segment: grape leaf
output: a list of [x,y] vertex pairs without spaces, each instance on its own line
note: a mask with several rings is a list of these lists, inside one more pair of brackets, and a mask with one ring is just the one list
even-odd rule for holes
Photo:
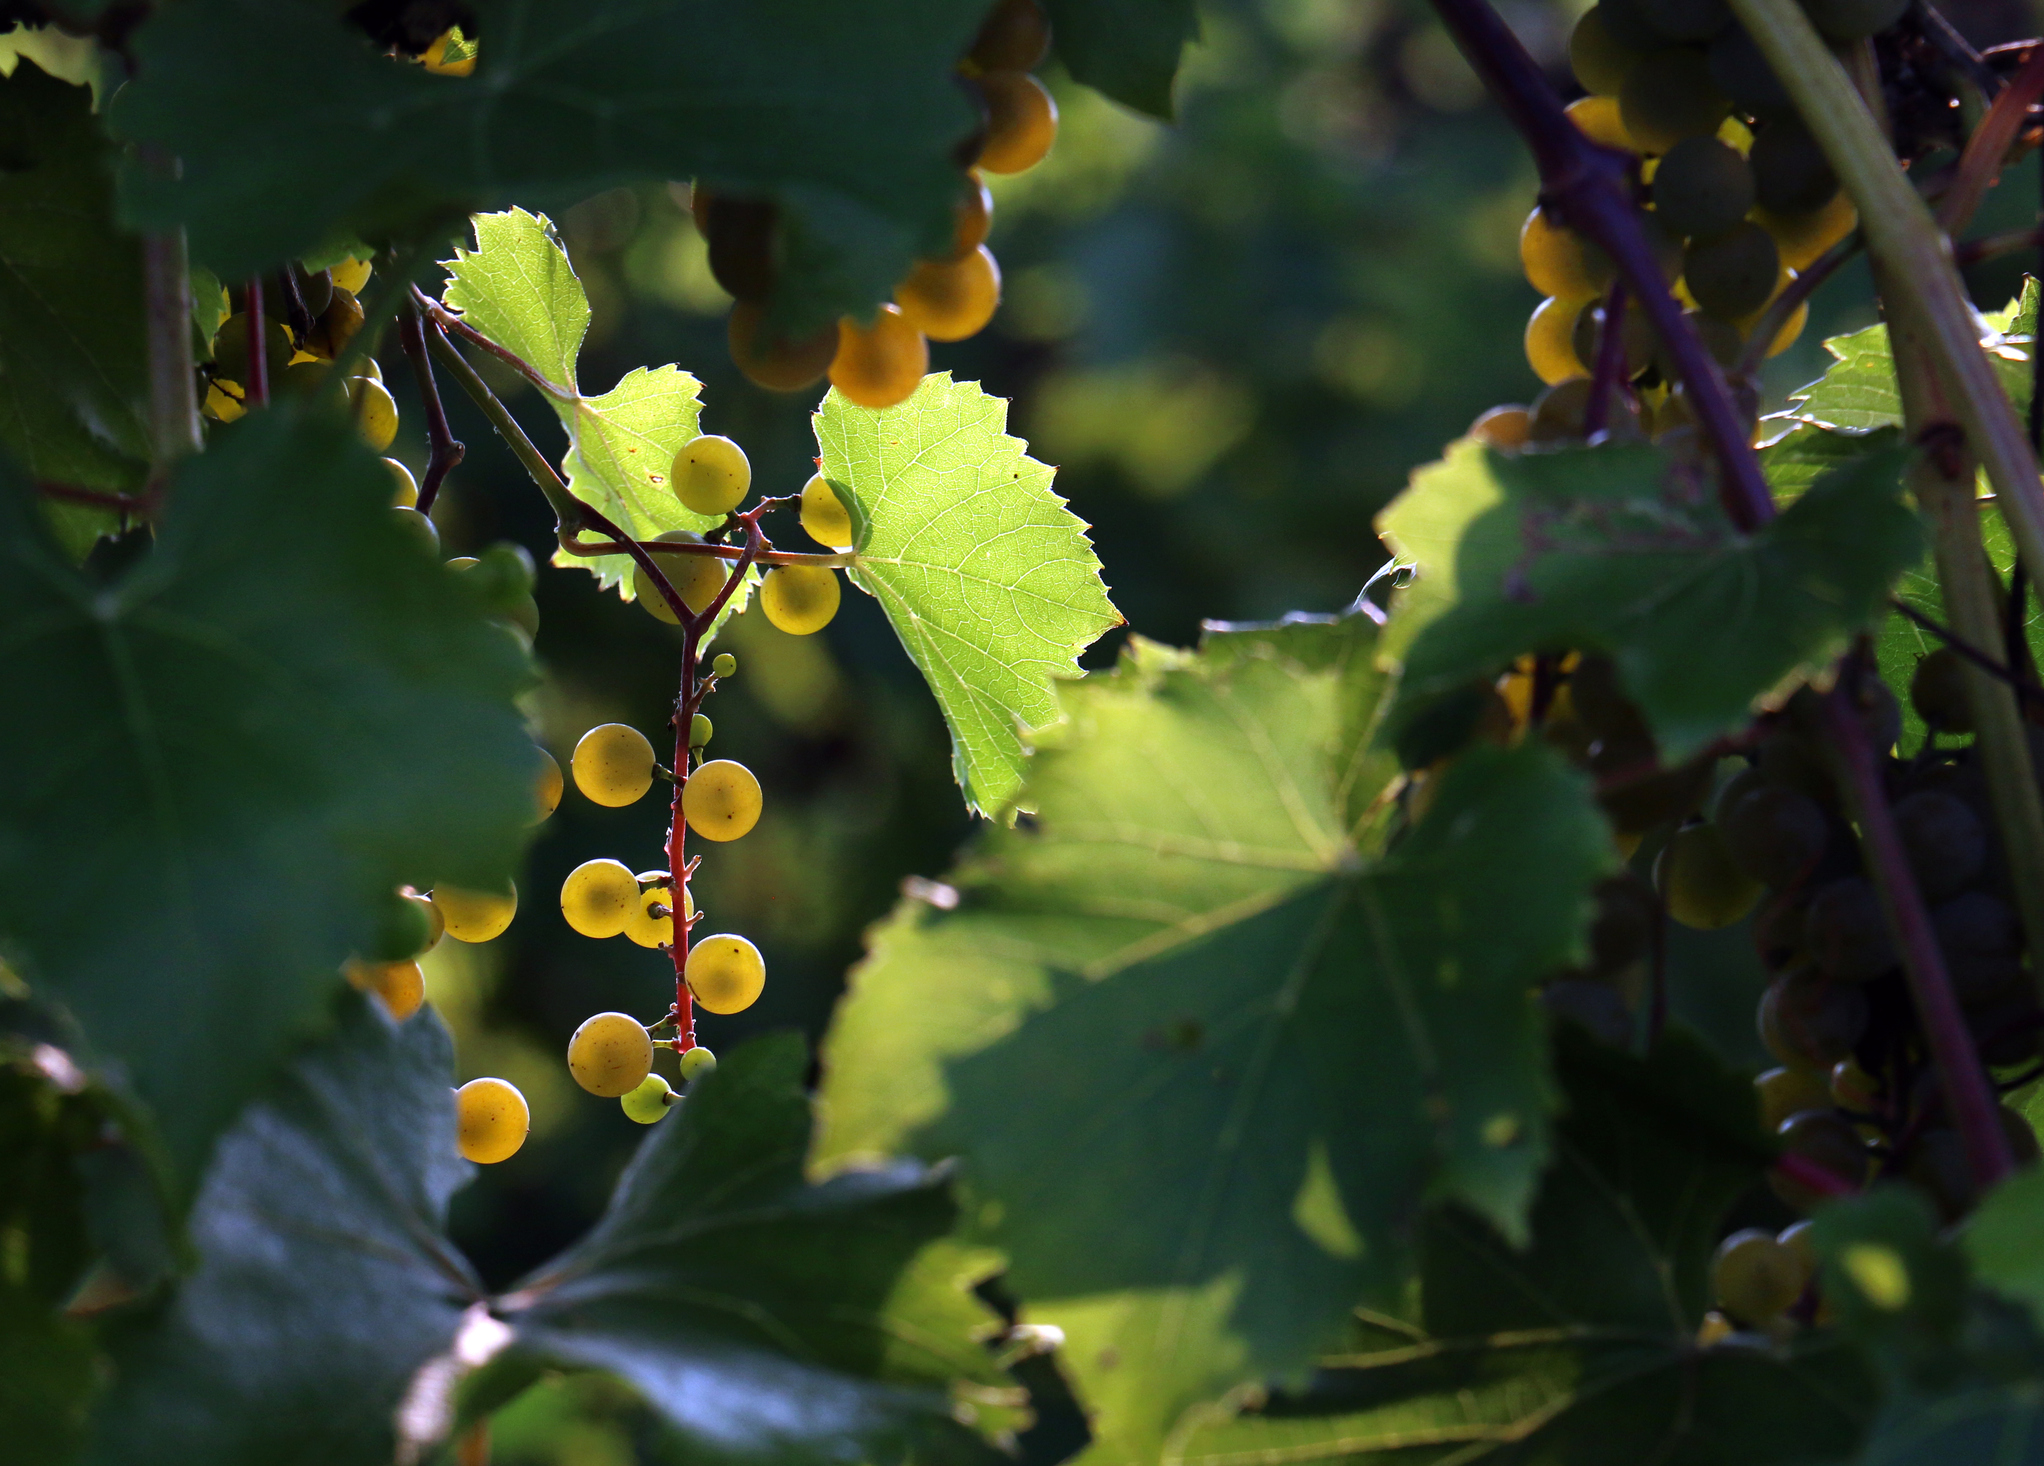
[[1226,635],[1195,656],[1136,640],[1119,668],[1064,688],[1065,721],[1046,735],[1029,768],[1033,826],[989,830],[937,909],[907,906],[878,931],[828,1039],[820,1162],[898,1149],[964,1157],[980,1228],[1011,1257],[1010,1286],[1070,1341],[1062,1356],[1093,1411],[1099,1460],[1152,1460],[1179,1413],[1240,1383],[1304,1368],[1358,1297],[1396,1298],[1406,1281],[1410,1227],[1425,1196],[1459,1196],[1517,1235],[1543,1155],[1550,1090],[1529,984],[1573,950],[1588,889],[1614,856],[1585,784],[1542,747],[1473,750],[1449,770],[1426,817],[1385,850],[1377,823],[1353,824],[1394,768],[1358,730],[1382,692],[1371,623],[1357,615],[1335,625]]
[[952,734],[954,773],[970,807],[989,815],[1008,809],[1020,788],[1024,753],[1021,730],[1042,726],[1057,717],[1056,683],[1075,675],[1078,653],[1121,619],[1108,599],[1083,523],[1052,490],[1053,469],[1027,456],[1025,443],[1005,434],[1007,402],[941,372],[927,377],[907,402],[880,412],[854,407],[832,390],[814,417],[823,473],[847,506],[856,534],[851,582],[879,600],[907,651],[934,692]]
[[[26,58],[0,84],[0,446],[37,479],[116,492],[137,487],[146,475],[149,447],[141,248],[138,239],[118,231],[113,220],[113,149],[96,127],[90,90],[52,78]],[[114,515],[103,509],[51,500],[45,508],[65,546],[81,557],[98,535],[115,528]]]
[[1965,1250],[1979,1278],[2005,1296],[2022,1301],[2044,1318],[2044,1224],[2044,1171],[2030,1169],[2017,1173],[1986,1196],[1963,1236]]
[[1057,56],[1076,79],[1129,106],[1167,120],[1173,116],[1173,84],[1185,45],[1198,38],[1200,27],[1194,0],[1046,0]]
[[[1861,430],[1902,425],[1903,412],[1886,325],[1877,324],[1822,343],[1835,360],[1819,380],[1790,395],[1790,413],[1804,421],[1826,427]],[[2037,329],[2039,306],[2038,281],[2026,276],[2022,292],[2003,310],[1980,317],[1981,342],[2017,414],[2027,411],[2032,375],[2029,354]]]
[[1863,456],[1817,480],[1779,515],[1750,536],[1732,530],[1708,485],[1648,446],[1608,447],[1506,455],[1465,440],[1415,476],[1413,485],[1380,516],[1379,527],[1396,554],[1419,568],[1389,634],[1405,668],[1394,717],[1401,719],[1527,652],[1575,648],[1607,651],[1651,725],[1665,760],[1678,761],[1745,719],[1754,700],[1800,670],[1820,665],[1882,614],[1890,587],[1923,556],[1923,534],[1900,494],[1901,452]]
[[[609,1370],[634,1383],[676,1432],[690,1461],[968,1462],[997,1459],[979,1435],[959,1421],[1002,1380],[977,1338],[999,1324],[967,1291],[987,1265],[944,1239],[956,1214],[947,1175],[909,1162],[809,1185],[802,1175],[812,1122],[802,1083],[808,1051],[798,1034],[755,1039],[726,1058],[647,1139],[593,1232],[499,1302],[519,1337],[495,1367],[520,1380],[538,1366]],[[954,1381],[981,1388],[953,1395]]]
[[[831,267],[784,281],[774,301],[787,326],[801,331],[884,300],[918,254],[935,254],[950,235],[961,178],[953,154],[977,121],[953,73],[983,14],[983,0],[905,0],[879,8],[774,0],[735,5],[693,0],[650,6],[639,0],[480,0],[474,6],[481,51],[471,78],[442,77],[378,53],[323,0],[191,0],[156,10],[132,35],[135,76],[109,108],[117,136],[156,145],[182,162],[175,177],[131,167],[122,176],[125,209],[146,228],[187,227],[194,258],[232,279],[272,266],[350,231],[369,239],[452,230],[468,212],[516,203],[562,209],[608,186],[702,176],[720,189],[778,197],[793,236],[828,238]],[[335,167],[337,140],[346,139],[347,167]]]
[[96,1408],[86,1466],[264,1466],[282,1460],[375,1466],[393,1460],[397,1412],[420,1368],[447,1349],[482,1292],[466,1262],[443,1234],[447,1200],[472,1170],[456,1153],[450,1037],[430,1008],[397,1025],[371,1000],[348,993],[334,1034],[302,1055],[222,1136],[190,1221],[200,1264],[169,1301],[115,1338],[115,1382]]
[[[444,301],[483,334],[521,357],[572,396],[566,399],[543,393],[568,434],[569,448],[561,464],[571,491],[637,538],[648,539],[670,530],[707,531],[723,521],[686,510],[670,488],[670,469],[677,450],[699,435],[699,382],[677,366],[634,369],[608,392],[592,397],[579,392],[576,365],[589,317],[586,294],[548,220],[519,209],[474,217],[476,249],[457,248]],[[620,555],[586,558],[556,552],[554,564],[584,566],[628,600],[633,598],[630,557]]]
[[75,569],[33,525],[34,497],[11,473],[0,473],[0,679],[17,694],[0,727],[0,757],[18,774],[0,786],[0,945],[40,996],[62,1001],[82,1025],[95,1061],[112,1063],[150,1107],[171,1161],[191,1183],[213,1136],[254,1093],[295,1034],[316,1026],[344,957],[367,948],[395,884],[501,886],[526,839],[535,753],[513,701],[530,672],[526,653],[393,519],[386,470],[341,421],[282,405],[228,431],[174,474],[153,549],[105,583]]
[[1706,1272],[1725,1210],[1758,1177],[1768,1155],[1754,1122],[1751,1087],[1676,1029],[1645,1060],[1602,1047],[1575,1029],[1558,1030],[1558,1068],[1568,1107],[1555,1132],[1555,1159],[1533,1208],[1531,1248],[1514,1248],[1483,1221],[1458,1207],[1439,1208],[1424,1225],[1421,1327],[1382,1317],[1362,1320],[1355,1352],[1327,1360],[1309,1389],[1274,1395],[1258,1410],[1194,1428],[1173,1454],[1185,1466],[1264,1461],[1571,1463],[1575,1466],[1751,1466],[1833,1459],[1853,1449],[1866,1423],[1872,1380],[1855,1350],[1822,1336],[1781,1350],[1734,1344],[1699,1350],[1693,1340],[1706,1303]]

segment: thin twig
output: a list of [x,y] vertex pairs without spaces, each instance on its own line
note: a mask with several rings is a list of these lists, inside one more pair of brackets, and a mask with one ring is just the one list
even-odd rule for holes
[[2031,52],[2017,73],[1997,97],[1965,145],[1951,185],[1939,203],[1937,221],[1949,236],[1962,231],[1999,175],[2010,150],[2029,115],[2030,107],[2044,95],[2044,46]]
[[561,401],[575,402],[579,394],[552,381],[518,354],[500,345],[465,322],[461,317],[414,285],[412,295],[415,306],[426,313],[438,327],[490,353],[543,392]]
[[150,490],[138,495],[92,489],[49,481],[36,481],[35,488],[48,497],[112,510],[141,517],[152,517],[158,506],[158,496]]
[[2044,688],[2025,681],[2010,668],[1957,633],[1899,597],[1891,599],[1892,608],[1923,629],[1931,633],[1965,660],[1997,679],[2010,685],[2018,696],[2034,704],[2044,706]]
[[2044,229],[2032,227],[1955,243],[1953,249],[1955,261],[1962,267],[1970,266],[2001,255],[2044,246]]
[[1922,35],[1991,102],[2005,85],[2005,80],[1970,44],[1939,10],[1925,0],[1918,0],[1913,7]]
[[[639,542],[650,553],[738,560],[745,557],[746,551],[740,546],[697,542],[652,540]],[[804,566],[822,568],[847,568],[857,563],[857,557],[849,552],[825,553],[761,551],[757,563],[780,566]],[[619,541],[593,542],[582,540],[570,533],[561,537],[560,546],[568,554],[580,557],[589,557],[628,552],[625,544]]]
[[250,381],[243,383],[246,403],[252,407],[266,406],[269,400],[267,375],[268,370],[262,281],[259,275],[250,277],[246,284],[244,306],[247,337],[247,375]]
[[427,469],[420,484],[416,506],[420,513],[429,515],[445,476],[465,459],[466,445],[453,437],[438,389],[421,319],[415,305],[408,300],[400,309],[402,348],[411,366],[425,412],[430,454]]

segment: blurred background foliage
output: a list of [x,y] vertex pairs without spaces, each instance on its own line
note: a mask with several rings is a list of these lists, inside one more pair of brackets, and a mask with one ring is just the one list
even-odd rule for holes
[[[1531,166],[1428,9],[1412,0],[1207,0],[1171,127],[1135,116],[1052,75],[1064,125],[1051,159],[1029,174],[997,181],[993,247],[1005,271],[1006,299],[992,327],[967,343],[934,347],[934,364],[1014,401],[1009,428],[1058,469],[1057,488],[1091,524],[1112,594],[1136,633],[1183,645],[1202,622],[1342,608],[1383,559],[1370,520],[1407,477],[1484,409],[1537,391],[1519,340],[1536,295],[1518,273],[1516,234],[1536,195]],[[747,615],[728,634],[742,671],[713,701],[714,753],[742,759],[762,777],[768,812],[753,836],[708,851],[695,889],[714,929],[747,932],[768,957],[767,995],[744,1015],[703,1020],[703,1040],[721,1050],[764,1028],[822,1033],[866,927],[890,908],[906,877],[940,875],[968,833],[937,711],[871,601],[854,594],[824,635],[793,639]],[[665,814],[653,799],[622,811],[596,808],[572,790],[540,832],[521,882],[523,915],[503,938],[479,948],[444,942],[428,961],[429,991],[457,1034],[462,1075],[501,1074],[532,1102],[533,1141],[456,1199],[457,1235],[496,1285],[567,1244],[594,1216],[640,1132],[613,1105],[575,1090],[560,1058],[575,1023],[603,1007],[657,1016],[672,992],[660,953],[572,935],[557,914],[560,879],[581,860],[612,855],[636,869],[657,864]],[[636,365],[676,361],[703,379],[704,426],[745,446],[763,492],[794,492],[811,470],[807,402],[755,390],[730,366],[723,342],[727,299],[712,280],[680,186],[603,193],[557,219],[594,308],[580,380],[598,392]],[[666,722],[679,637],[572,570],[540,578],[542,684],[529,699],[535,730],[564,762],[582,730],[614,718],[653,732]],[[499,1461],[601,1466],[633,1461],[642,1426],[629,1400],[586,1380],[539,1389],[500,1422]],[[550,523],[514,460],[465,401],[449,403],[469,452],[435,511],[450,554],[509,537],[546,556]],[[1822,370],[1821,339],[1873,319],[1864,270],[1848,269],[1823,289],[1802,342],[1769,365],[1770,406]],[[1579,5],[1519,2],[1501,8],[1568,93],[1562,47]],[[1946,8],[1979,45],[2025,35],[2031,22],[2008,0]],[[2038,197],[2034,162],[2003,181],[1975,232],[2020,227]],[[558,453],[559,431],[534,395],[503,375],[494,381],[540,444]],[[2027,260],[1984,267],[1974,282],[1981,304],[2005,302]],[[421,414],[408,404],[399,453],[422,469]],[[416,403],[393,342],[380,355],[401,404]],[[1122,639],[1114,633],[1086,661],[1104,666]]]

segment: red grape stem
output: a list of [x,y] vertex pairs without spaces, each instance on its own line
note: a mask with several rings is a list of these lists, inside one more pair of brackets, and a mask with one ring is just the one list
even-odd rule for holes
[[1541,202],[1556,209],[1563,222],[1606,250],[1630,295],[1641,303],[1659,340],[1668,348],[1701,431],[1712,444],[1720,463],[1719,495],[1727,517],[1741,531],[1751,531],[1774,516],[1773,499],[1749,442],[1747,421],[1734,403],[1725,375],[1685,315],[1650,248],[1635,200],[1635,164],[1629,155],[1594,143],[1575,126],[1535,61],[1486,0],[1433,0],[1434,7],[1464,54],[1531,149],[1542,183]]
[[1626,302],[1626,287],[1622,280],[1612,283],[1603,304],[1603,318],[1589,399],[1585,409],[1584,436],[1593,439],[1606,428],[1609,418],[1610,401],[1614,391],[1619,390],[1625,353],[1622,326]]
[[425,414],[429,445],[429,463],[419,486],[416,508],[421,514],[430,514],[445,476],[465,459],[466,445],[453,437],[438,388],[425,338],[424,324],[414,301],[406,301],[400,311],[400,336],[402,348],[411,366]]
[[1993,186],[2021,130],[2028,123],[2031,106],[2044,96],[2044,45],[2034,46],[2015,75],[2002,90],[1967,141],[1953,176],[1937,207],[1937,224],[1949,235],[1956,235],[1969,223],[1989,188]]
[[1789,1179],[1828,1198],[1852,1194],[1857,1188],[1850,1182],[1827,1168],[1805,1156],[1791,1152],[1780,1156],[1774,1164],[1776,1169]]
[[47,481],[36,481],[35,488],[44,495],[55,499],[109,509],[124,515],[151,519],[161,506],[160,487],[153,485],[138,495],[90,489],[84,487]]
[[270,398],[268,390],[263,289],[260,275],[249,277],[245,286],[244,309],[247,335],[248,381],[243,383],[246,405],[253,407],[266,406]]

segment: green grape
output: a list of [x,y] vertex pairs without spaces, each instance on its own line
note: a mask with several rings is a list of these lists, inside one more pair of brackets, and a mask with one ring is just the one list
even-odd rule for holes
[[807,336],[792,338],[773,332],[765,308],[756,301],[736,300],[727,323],[727,345],[733,361],[750,381],[771,391],[792,392],[808,387],[825,376],[839,343],[837,327],[829,324]]
[[637,730],[625,724],[611,723],[591,728],[578,742],[571,757],[571,771],[578,789],[593,802],[608,807],[622,807],[638,801],[651,787],[655,758],[651,743]]
[[762,810],[762,793],[757,779],[745,766],[730,759],[706,761],[687,779],[682,796],[683,814],[690,829],[707,839],[722,842],[739,839],[754,827]]
[[1788,215],[1807,214],[1826,207],[1838,193],[1840,183],[1817,142],[1802,123],[1792,115],[1770,123],[1758,130],[1749,157],[1755,181],[1757,204],[1770,211]]
[[1794,1251],[1769,1232],[1747,1228],[1728,1236],[1720,1244],[1712,1260],[1711,1277],[1713,1294],[1722,1310],[1740,1320],[1757,1325],[1771,1320],[1796,1302],[1808,1281],[1804,1267]]
[[1048,52],[1050,43],[1050,24],[1038,0],[1000,0],[982,25],[968,54],[968,60],[980,70],[1010,69],[1028,71],[1041,64]]
[[1927,788],[1907,795],[1893,804],[1892,812],[1909,864],[1925,897],[1933,902],[1953,895],[1972,884],[1984,868],[1988,852],[1987,831],[1980,817],[1962,800],[1947,792]]
[[1939,647],[1920,659],[1912,676],[1909,693],[1912,707],[1932,730],[1959,734],[1971,733],[1975,728],[1964,661],[1951,647]]
[[1569,44],[1569,58],[1572,71],[1584,88],[1594,94],[1616,96],[1622,88],[1625,76],[1648,51],[1628,45],[1610,26],[1607,7],[1600,4],[1585,12],[1572,31]]
[[1654,878],[1672,919],[1699,930],[1712,930],[1733,924],[1750,912],[1762,892],[1762,886],[1733,861],[1717,825],[1702,821],[1676,831],[1655,861]]
[[601,1097],[618,1098],[632,1091],[647,1077],[652,1065],[652,1044],[646,1028],[628,1014],[607,1011],[586,1019],[572,1036],[568,1051],[568,1065],[571,1075],[584,1090]]
[[1471,425],[1466,436],[1500,451],[1516,452],[1527,444],[1532,418],[1529,409],[1518,405],[1503,405],[1486,410]]
[[418,488],[416,480],[409,469],[401,462],[393,458],[385,457],[382,461],[391,475],[395,486],[392,503],[395,508],[415,508],[418,498]]
[[1861,40],[1887,30],[1896,24],[1908,8],[1908,0],[1803,0],[1803,8],[1820,31],[1831,41],[1846,42]]
[[678,451],[672,463],[672,488],[684,507],[704,516],[721,517],[735,509],[749,493],[752,478],[749,461],[741,447],[729,438],[706,434],[690,441]]
[[[1732,368],[1744,353],[1745,338],[1738,328],[1729,322],[1695,310],[1684,312],[1684,317],[1700,338],[1706,350],[1721,367]],[[1655,344],[1655,365],[1664,379],[1672,382],[1681,380],[1671,352],[1656,337]]]
[[1856,1058],[1849,1055],[1833,1066],[1828,1079],[1828,1090],[1831,1100],[1842,1110],[1864,1114],[1874,1110],[1880,1101],[1880,1085],[1860,1064]]
[[1864,991],[1856,984],[1828,980],[1807,969],[1798,968],[1777,979],[1764,992],[1757,1012],[1757,1027],[1764,1046],[1781,1064],[1828,1074],[1830,1068],[1849,1054],[1864,1035],[1870,1013]]
[[1587,374],[1588,365],[1578,356],[1575,345],[1577,320],[1594,307],[1590,301],[1571,301],[1556,297],[1543,300],[1531,315],[1524,336],[1524,349],[1529,364],[1543,383],[1553,386]]
[[1648,0],[1641,8],[1646,22],[1671,41],[1705,43],[1731,23],[1731,13],[1726,0]]
[[273,373],[279,395],[308,400],[318,397],[330,384],[332,365],[322,360],[310,359],[285,364],[280,372]]
[[670,1084],[659,1074],[649,1074],[635,1088],[620,1097],[621,1108],[627,1118],[641,1125],[650,1125],[664,1118],[669,1106]]
[[521,1091],[503,1079],[477,1077],[455,1091],[458,1148],[464,1159],[480,1164],[494,1164],[507,1159],[521,1149],[529,1131],[529,1109]]
[[771,624],[780,630],[795,635],[807,635],[822,629],[834,618],[840,603],[841,593],[835,572],[831,568],[814,566],[776,566],[767,572],[760,590],[760,606]]
[[717,1064],[716,1056],[711,1050],[699,1044],[683,1052],[680,1057],[680,1074],[685,1082],[692,1081],[700,1075],[714,1069]]
[[1839,982],[1862,983],[1895,967],[1896,955],[1879,897],[1871,883],[1861,876],[1846,876],[1825,885],[1812,896],[1805,919],[1804,938],[1817,970]]
[[728,653],[718,653],[712,661],[712,674],[721,680],[735,676],[738,664],[735,655]]
[[1751,877],[1776,890],[1788,887],[1812,869],[1825,852],[1831,831],[1822,807],[1807,795],[1794,789],[1762,782],[1749,789],[1735,803],[1724,809],[1717,822],[1732,861]]
[[359,434],[378,454],[387,449],[395,437],[399,421],[397,405],[389,392],[380,382],[360,376],[348,380],[347,387],[352,414]]
[[1559,221],[1548,209],[1536,208],[1523,224],[1519,238],[1520,261],[1526,278],[1541,294],[1561,300],[1580,301],[1603,295],[1617,275],[1615,266],[1601,248]]
[[594,938],[606,938],[624,933],[631,913],[639,906],[640,884],[628,867],[613,859],[594,859],[577,866],[565,879],[561,891],[561,910],[568,925],[579,934]]
[[308,354],[330,360],[338,357],[361,328],[365,319],[363,310],[354,294],[336,287],[328,307],[302,345]]
[[331,305],[334,286],[333,276],[329,270],[308,271],[301,262],[294,262],[288,267],[300,300],[311,317],[321,316]]
[[[1776,1132],[1782,1151],[1796,1155],[1836,1177],[1846,1187],[1857,1191],[1866,1181],[1870,1160],[1866,1145],[1854,1124],[1830,1109],[1804,1111],[1788,1118]],[[1769,1170],[1769,1185],[1780,1199],[1797,1210],[1807,1212],[1829,1197],[1826,1193],[1804,1184],[1777,1168]]]
[[1050,94],[1035,77],[1022,70],[989,70],[969,79],[970,88],[978,94],[987,118],[986,136],[974,165],[993,174],[1015,174],[1029,169],[1046,157],[1058,136],[1058,110]]
[[557,761],[548,750],[535,748],[539,761],[535,776],[535,824],[546,820],[558,807],[564,786],[562,772]]
[[1707,68],[1713,84],[1729,97],[1737,111],[1763,118],[1793,115],[1793,103],[1758,46],[1744,29],[1735,24],[1718,33],[1707,49]]
[[[1636,377],[1652,363],[1656,339],[1646,313],[1629,298],[1621,317],[1621,373],[1626,380]],[[1575,359],[1589,367],[1599,360],[1606,312],[1603,303],[1589,302],[1577,313],[1572,327],[1571,346]]]
[[964,340],[978,333],[991,319],[1001,300],[1001,274],[993,253],[983,245],[956,260],[920,260],[896,288],[894,300],[909,323],[933,341],[948,342]]
[[368,956],[373,962],[408,961],[429,949],[438,939],[439,933],[434,924],[438,917],[437,909],[423,897],[393,891],[378,911],[376,928],[370,938]]
[[1529,443],[1538,444],[1582,439],[1592,384],[1588,376],[1579,376],[1550,386],[1535,399],[1530,410]]
[[1655,172],[1651,188],[1656,213],[1664,226],[1683,236],[1717,236],[1742,221],[1755,203],[1755,173],[1738,151],[1714,137],[1690,137],[1676,144],[1661,160]]
[[478,943],[491,940],[506,930],[515,916],[517,901],[516,887],[508,882],[504,892],[483,892],[439,885],[430,893],[433,904],[443,913],[446,935],[467,943]]
[[713,1014],[732,1014],[746,1009],[759,997],[764,985],[764,963],[756,947],[741,935],[723,934],[706,938],[692,946],[684,966],[684,978],[696,1002]]
[[471,577],[474,587],[490,606],[509,606],[531,596],[536,587],[536,568],[530,552],[516,542],[498,541],[486,547],[477,561]]
[[425,1001],[424,973],[417,962],[366,963],[352,960],[343,966],[344,975],[351,984],[361,991],[373,993],[381,999],[394,1020],[401,1022],[410,1017]]
[[850,516],[839,496],[820,472],[809,479],[802,490],[800,509],[800,523],[805,532],[820,545],[832,550],[843,550],[851,547],[854,537]]
[[1664,153],[1686,137],[1714,135],[1730,112],[1730,101],[1712,82],[1702,52],[1685,47],[1669,47],[1648,55],[1633,67],[1620,94],[1621,114],[1629,133],[1650,153]]
[[[628,912],[624,933],[635,944],[649,948],[669,947],[674,939],[671,887],[666,871],[643,873],[639,879],[644,882],[649,874],[654,882],[638,894]],[[684,917],[693,915],[693,903],[684,887]]]
[[1790,1067],[1778,1067],[1762,1072],[1754,1081],[1758,1097],[1763,1129],[1772,1135],[1789,1116],[1804,1110],[1823,1108],[1831,1102],[1830,1092],[1823,1078],[1805,1069]]
[[711,719],[700,713],[692,714],[689,735],[689,745],[691,749],[699,749],[707,746],[714,734],[714,726]]
[[[722,590],[730,572],[724,560],[712,555],[653,555],[669,583],[689,610],[699,615],[705,612]],[[632,572],[634,595],[639,604],[657,619],[672,625],[680,624],[671,607],[642,567],[635,563]],[[690,531],[669,531],[657,536],[658,541],[672,543],[702,543],[702,537]]]
[[883,304],[869,325],[862,326],[848,316],[840,320],[838,345],[829,367],[829,381],[842,398],[857,406],[877,410],[895,406],[913,395],[928,369],[928,340],[911,325],[896,306]]
[[1780,255],[1772,237],[1757,224],[1744,221],[1715,239],[1693,241],[1684,253],[1683,276],[1691,295],[1702,310],[1733,321],[1761,309],[1774,293],[1781,276]]
[[[250,365],[248,316],[238,312],[223,321],[215,338],[213,364],[214,374],[238,385],[248,383]],[[290,333],[282,323],[265,317],[263,333],[267,379],[273,383],[279,380],[294,351]]]

